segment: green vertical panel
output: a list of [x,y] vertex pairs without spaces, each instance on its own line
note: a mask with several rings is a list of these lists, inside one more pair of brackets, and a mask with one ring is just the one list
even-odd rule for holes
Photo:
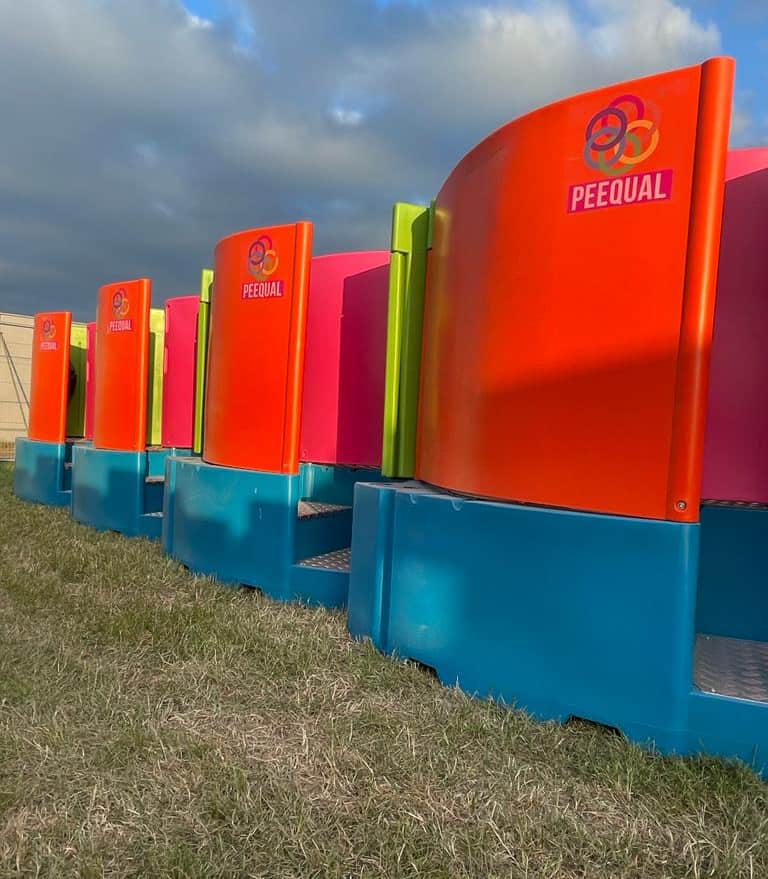
[[200,302],[198,315],[197,332],[195,401],[193,450],[195,454],[202,454],[203,426],[205,395],[206,371],[211,297],[214,277],[214,272],[210,269],[203,269],[201,279]]
[[384,425],[382,451],[382,473],[392,477],[412,477],[415,469],[416,435],[417,424],[427,255],[430,225],[430,207],[397,202],[393,211],[392,238],[392,253],[390,271]]
[[86,364],[87,358],[87,327],[83,324],[77,324],[73,323],[71,327],[70,348],[70,362],[76,373],[76,382],[73,394],[68,403],[66,433],[67,437],[83,437],[85,433]]
[[165,310],[153,308],[150,312],[149,367],[147,409],[147,446],[159,446],[162,442],[162,406],[163,384],[164,352]]
[[382,455],[382,471],[385,476],[399,476],[398,469],[399,408],[398,408],[400,385],[399,367],[402,351],[402,326],[403,318],[405,279],[407,275],[407,258],[405,254],[393,251],[391,255],[389,279],[386,362]]

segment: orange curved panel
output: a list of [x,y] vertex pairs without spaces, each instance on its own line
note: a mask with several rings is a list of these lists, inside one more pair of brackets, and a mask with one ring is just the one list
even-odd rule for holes
[[148,375],[149,365],[149,315],[151,299],[151,280],[139,279],[106,285],[99,289],[96,335],[97,339],[95,372],[98,377],[95,388],[93,445],[97,448],[130,451],[139,451],[146,448]]
[[307,308],[312,234],[311,223],[296,224],[242,231],[220,241],[215,250],[214,288],[212,298],[205,413],[203,458],[208,462],[246,469],[297,474]]
[[39,312],[34,320],[28,435],[30,439],[47,442],[62,443],[66,438],[66,431],[70,358],[70,344],[72,317],[71,312]]
[[722,59],[602,89],[550,105],[504,126],[469,153],[451,174],[438,196],[425,306],[417,476],[430,483],[466,494],[600,512],[687,521],[698,518],[706,386],[734,62]]

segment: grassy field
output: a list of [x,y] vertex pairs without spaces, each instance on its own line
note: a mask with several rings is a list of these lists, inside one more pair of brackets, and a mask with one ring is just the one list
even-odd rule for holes
[[385,658],[347,637],[343,615],[272,603],[253,591],[229,589],[188,573],[150,543],[97,533],[73,523],[66,512],[21,504],[12,497],[12,471],[2,467],[0,482],[0,876],[155,877],[596,877],[767,877],[768,873],[767,787],[746,770],[708,760],[688,761],[648,755],[598,727],[538,725],[524,715],[444,689],[418,668]]

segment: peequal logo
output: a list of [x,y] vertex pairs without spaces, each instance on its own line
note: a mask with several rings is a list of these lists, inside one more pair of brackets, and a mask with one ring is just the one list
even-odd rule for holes
[[571,185],[568,194],[568,212],[573,213],[646,202],[665,201],[671,198],[673,173],[671,169],[638,173],[637,168],[654,154],[659,144],[661,112],[656,105],[633,94],[625,94],[616,98],[606,107],[596,112],[586,125],[583,158],[587,167],[609,178]]
[[260,236],[249,248],[247,260],[247,267],[249,272],[256,280],[252,282],[244,282],[242,286],[241,299],[262,299],[284,297],[284,281],[271,279],[279,265],[279,257],[270,236],[265,234]]
[[56,332],[56,326],[54,321],[47,317],[42,323],[41,332],[42,339],[40,345],[40,350],[51,350],[53,351],[58,350],[58,341],[55,340]]
[[123,332],[128,332],[133,330],[133,323],[132,319],[127,317],[130,310],[130,303],[126,292],[124,288],[119,288],[112,297],[112,318],[108,324],[108,332],[112,333]]

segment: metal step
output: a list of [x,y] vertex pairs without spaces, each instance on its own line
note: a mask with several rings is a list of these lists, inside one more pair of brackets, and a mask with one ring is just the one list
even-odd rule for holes
[[161,484],[165,482],[165,478],[164,475],[159,475],[155,476],[148,476],[144,479],[146,484]]
[[297,562],[297,566],[301,567],[314,568],[337,571],[342,573],[346,573],[350,571],[351,561],[351,547],[348,547],[305,559]]
[[768,643],[715,636],[698,635],[696,640],[695,655],[694,684],[703,692],[760,702],[768,702]]
[[351,509],[350,506],[319,502],[308,500],[301,500],[298,504],[297,512],[299,519],[306,519],[317,518],[334,515]]
[[64,463],[64,469],[67,470],[71,470],[72,468],[72,462],[70,461],[68,461]]
[[762,510],[768,510],[768,504],[756,502],[727,500],[705,499],[701,499],[701,507],[721,507],[737,509]]
[[144,513],[143,516],[146,517],[153,517],[162,518],[164,512],[160,511],[156,511],[154,512]]

